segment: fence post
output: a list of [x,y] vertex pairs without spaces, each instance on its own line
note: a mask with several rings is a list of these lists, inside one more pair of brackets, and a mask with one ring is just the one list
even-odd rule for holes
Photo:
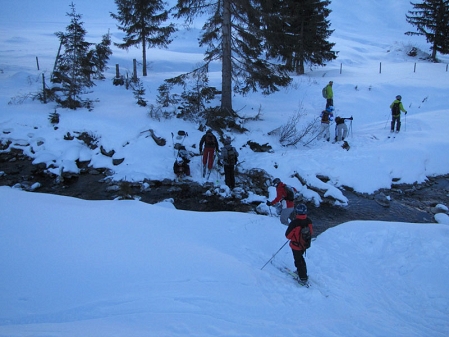
[[416,72],[416,61],[414,64],[414,72]]
[[382,71],[382,66],[380,61],[379,69],[379,73],[383,72]]
[[39,63],[37,55],[36,58],[37,70],[40,70]]
[[47,102],[46,99],[46,94],[45,81],[45,77],[44,73],[42,73],[42,77],[43,91],[43,101],[46,105]]
[[342,74],[342,62],[340,65],[340,74]]
[[137,81],[137,63],[136,59],[133,59],[133,82],[136,83]]

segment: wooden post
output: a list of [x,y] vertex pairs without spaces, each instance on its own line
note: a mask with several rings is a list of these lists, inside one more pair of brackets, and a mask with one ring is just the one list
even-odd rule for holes
[[382,71],[382,66],[380,61],[379,72],[380,74]]
[[416,73],[416,61],[414,64],[414,73]]
[[60,53],[62,45],[62,40],[58,49],[58,50],[54,65],[53,72],[51,76],[51,79],[53,79],[53,74],[55,71],[57,66],[58,60],[60,56]]
[[446,73],[448,70],[448,64],[446,64]]
[[340,65],[340,74],[342,74],[342,62]]
[[137,63],[136,59],[133,59],[133,82],[137,82]]
[[46,98],[45,80],[45,76],[43,72],[42,76],[43,92],[43,102],[46,104],[47,103]]
[[36,58],[37,70],[40,70],[39,63],[37,55]]
[[119,64],[116,64],[116,78],[119,78],[120,76],[119,68]]

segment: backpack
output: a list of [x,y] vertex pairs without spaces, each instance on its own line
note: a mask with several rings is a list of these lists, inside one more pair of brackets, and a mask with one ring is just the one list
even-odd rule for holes
[[296,190],[293,187],[286,185],[285,186],[286,195],[285,200],[290,201],[294,201],[295,197]]
[[328,111],[324,110],[322,113],[321,122],[325,123],[329,122],[329,117],[330,113]]
[[236,152],[234,147],[231,147],[227,148],[226,158],[225,158],[227,165],[235,165],[237,161],[237,157]]
[[205,139],[206,145],[210,146],[214,146],[215,144],[215,137],[210,133],[206,133],[206,135]]
[[301,238],[303,242],[302,243],[303,248],[306,249],[310,248],[311,244],[311,234],[310,229],[308,225],[303,226],[305,227],[301,226]]
[[400,110],[399,106],[400,102],[396,102],[398,103],[394,103],[392,109],[392,115],[398,115],[400,114]]
[[322,89],[322,94],[323,98],[327,99],[327,86]]

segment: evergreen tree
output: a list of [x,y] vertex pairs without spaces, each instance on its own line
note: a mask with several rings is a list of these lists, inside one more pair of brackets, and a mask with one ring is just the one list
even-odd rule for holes
[[90,79],[92,72],[92,64],[88,56],[88,52],[91,44],[85,41],[86,30],[84,28],[81,19],[82,16],[76,12],[73,2],[70,6],[72,11],[66,14],[71,19],[70,23],[66,28],[66,33],[60,32],[55,33],[60,40],[61,46],[64,47],[64,51],[57,59],[55,70],[52,76],[52,82],[62,84],[58,90],[62,92],[63,96],[56,99],[61,106],[73,109],[86,105],[90,106],[91,102],[81,100],[81,94],[85,93],[85,88],[93,87],[94,83]]
[[126,35],[123,40],[124,42],[120,44],[114,44],[119,48],[127,50],[133,46],[142,46],[143,76],[147,76],[147,69],[146,52],[147,48],[156,47],[166,47],[171,43],[170,36],[175,30],[173,23],[163,27],[160,25],[168,19],[168,11],[164,10],[165,3],[160,0],[114,0],[118,10],[118,14],[110,13],[111,16],[119,22],[118,28],[126,33]]
[[449,0],[425,0],[421,3],[415,3],[411,2],[415,10],[408,11],[410,15],[406,15],[406,21],[416,27],[417,32],[406,32],[405,35],[425,35],[427,42],[432,43],[431,52],[431,58],[435,63],[437,60],[437,52],[444,54],[449,54]]
[[336,52],[332,51],[335,43],[331,43],[327,40],[334,30],[329,30],[330,24],[327,18],[331,11],[328,7],[331,1],[309,0],[273,0],[264,2],[263,1],[266,32],[268,43],[269,55],[272,57],[279,57],[284,61],[289,70],[296,71],[297,74],[304,74],[305,70],[304,67],[307,62],[313,65],[325,65],[326,61],[336,59]]
[[145,94],[145,89],[140,79],[138,79],[136,83],[132,83],[132,87],[134,96],[136,98],[137,102],[138,105],[143,107],[147,106],[147,102],[144,98]]
[[205,57],[206,66],[214,61],[221,61],[222,65],[221,112],[225,114],[235,116],[232,106],[232,91],[243,94],[261,89],[264,95],[277,91],[279,86],[285,86],[290,83],[291,79],[282,65],[272,63],[265,57],[264,40],[260,12],[262,0],[178,0],[176,7],[176,17],[185,17],[187,21],[192,22],[196,16],[205,14],[209,15],[203,27],[203,31],[200,40],[200,46],[207,46]]
[[93,67],[92,72],[95,79],[101,79],[101,80],[105,78],[103,74],[107,69],[107,62],[109,59],[110,55],[112,55],[112,51],[110,47],[111,43],[111,38],[109,32],[108,34],[103,35],[101,43],[95,45],[95,49],[90,50],[88,54],[88,58],[89,58]]

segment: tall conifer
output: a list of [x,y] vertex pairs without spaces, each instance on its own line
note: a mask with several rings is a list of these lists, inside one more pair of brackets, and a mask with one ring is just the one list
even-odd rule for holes
[[74,109],[85,105],[81,97],[86,88],[92,87],[94,84],[91,79],[92,69],[92,65],[88,55],[89,50],[91,43],[85,41],[86,30],[84,28],[81,19],[82,16],[76,12],[73,2],[70,6],[72,11],[66,14],[70,17],[70,23],[66,28],[66,32],[59,32],[55,33],[60,40],[61,45],[63,52],[57,59],[55,70],[52,76],[52,81],[61,85],[59,89],[64,95],[57,98],[57,102],[62,106]]
[[166,47],[171,43],[170,36],[175,30],[174,25],[170,24],[166,26],[161,26],[168,18],[168,11],[164,9],[165,2],[158,0],[114,0],[117,7],[118,14],[110,13],[111,16],[119,22],[118,28],[127,34],[123,39],[123,43],[114,44],[120,48],[128,50],[130,47],[137,46],[142,48],[142,70],[143,76],[147,76],[147,49],[154,47]]
[[221,111],[226,114],[233,115],[232,102],[232,91],[243,94],[261,89],[264,94],[269,94],[279,90],[279,86],[287,86],[291,80],[282,65],[273,63],[266,58],[264,46],[265,42],[261,25],[260,4],[264,0],[178,0],[176,7],[178,17],[185,17],[190,23],[197,15],[208,15],[200,38],[200,46],[207,46],[205,60],[206,64],[216,61],[221,61],[222,66]]
[[437,52],[444,54],[449,54],[449,0],[425,0],[421,3],[415,3],[411,2],[415,10],[408,11],[409,15],[406,15],[406,21],[416,27],[417,32],[406,32],[405,35],[425,35],[427,42],[432,43],[431,50],[431,58],[435,63],[437,60]]
[[332,50],[335,44],[327,41],[334,30],[330,30],[330,23],[327,19],[331,11],[328,7],[331,1],[309,0],[273,0],[263,2],[264,23],[268,40],[268,48],[270,56],[276,58],[280,58],[290,70],[296,71],[297,74],[304,74],[306,63],[323,66],[328,61],[336,59],[337,52]]

